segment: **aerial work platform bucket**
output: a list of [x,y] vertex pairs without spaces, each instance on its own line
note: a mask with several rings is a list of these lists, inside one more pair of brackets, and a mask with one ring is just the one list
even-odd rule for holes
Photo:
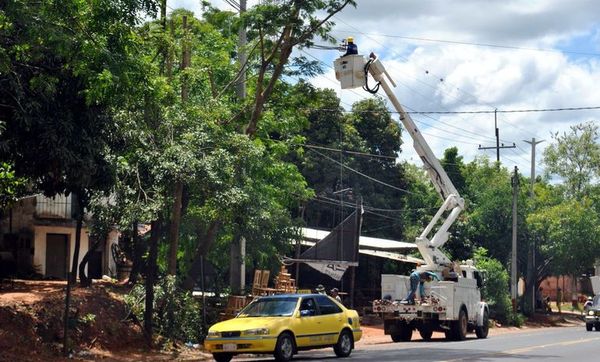
[[346,55],[339,58],[334,61],[334,66],[336,79],[340,82],[342,89],[350,89],[364,86],[366,81],[365,69],[366,59],[361,55]]

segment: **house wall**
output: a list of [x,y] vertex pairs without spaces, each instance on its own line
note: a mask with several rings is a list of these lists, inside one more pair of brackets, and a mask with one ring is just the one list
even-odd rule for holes
[[[46,271],[46,242],[47,234],[64,234],[68,235],[69,255],[68,267],[69,271],[72,264],[75,245],[76,228],[71,227],[49,226],[44,226],[36,225],[34,228],[34,248],[33,264],[38,267],[40,272],[45,275]],[[80,263],[83,257],[87,252],[89,248],[89,233],[86,227],[82,229],[78,263]]]

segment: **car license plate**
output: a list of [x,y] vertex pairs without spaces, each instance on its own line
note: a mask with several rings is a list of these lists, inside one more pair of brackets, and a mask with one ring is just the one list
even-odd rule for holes
[[229,343],[225,344],[223,344],[223,350],[226,351],[235,351],[237,348],[237,344]]

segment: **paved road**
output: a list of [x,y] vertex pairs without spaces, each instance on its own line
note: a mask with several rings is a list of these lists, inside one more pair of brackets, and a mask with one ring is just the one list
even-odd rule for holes
[[[348,362],[361,361],[377,362],[382,361],[500,361],[575,361],[579,362],[590,361],[600,361],[600,332],[588,332],[582,327],[549,328],[494,336],[484,340],[470,339],[460,342],[448,342],[442,339],[425,342],[420,341],[400,343],[388,343],[377,345],[366,345],[354,351],[350,358],[343,360]],[[294,361],[305,361],[336,360],[335,355],[331,349],[302,352],[294,357]],[[243,358],[237,357],[232,361],[272,361],[272,358]]]

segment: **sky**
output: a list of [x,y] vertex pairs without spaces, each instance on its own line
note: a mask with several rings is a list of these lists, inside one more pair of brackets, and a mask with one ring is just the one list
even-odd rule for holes
[[[600,107],[600,7],[596,1],[585,0],[357,0],[357,8],[347,8],[333,18],[335,25],[332,35],[340,41],[349,36],[353,37],[361,54],[376,53],[396,84],[395,95],[408,111],[461,112],[486,111],[491,113],[439,114],[412,114],[413,118],[437,157],[442,158],[444,149],[455,146],[466,162],[484,154],[495,161],[496,149],[480,150],[478,146],[495,147],[494,109],[498,109],[497,120],[501,144],[517,147],[500,149],[501,163],[510,170],[517,166],[523,175],[530,176],[531,146],[523,141],[545,140],[536,147],[536,175],[545,172],[542,160],[543,149],[553,142],[552,134],[568,131],[571,126],[585,122],[600,123],[600,109],[513,113],[504,111]],[[349,110],[353,102],[372,96],[360,89],[340,90],[331,63],[342,54],[335,50],[306,49],[296,53],[323,61],[324,74],[311,80],[314,85],[335,90],[342,101],[342,106]],[[404,132],[401,159],[420,165],[408,134]],[[170,0],[169,7],[184,7],[200,14],[200,0]],[[211,0],[215,7],[232,10],[224,0]],[[257,2],[248,0],[249,7]],[[387,99],[381,90],[380,95]]]

